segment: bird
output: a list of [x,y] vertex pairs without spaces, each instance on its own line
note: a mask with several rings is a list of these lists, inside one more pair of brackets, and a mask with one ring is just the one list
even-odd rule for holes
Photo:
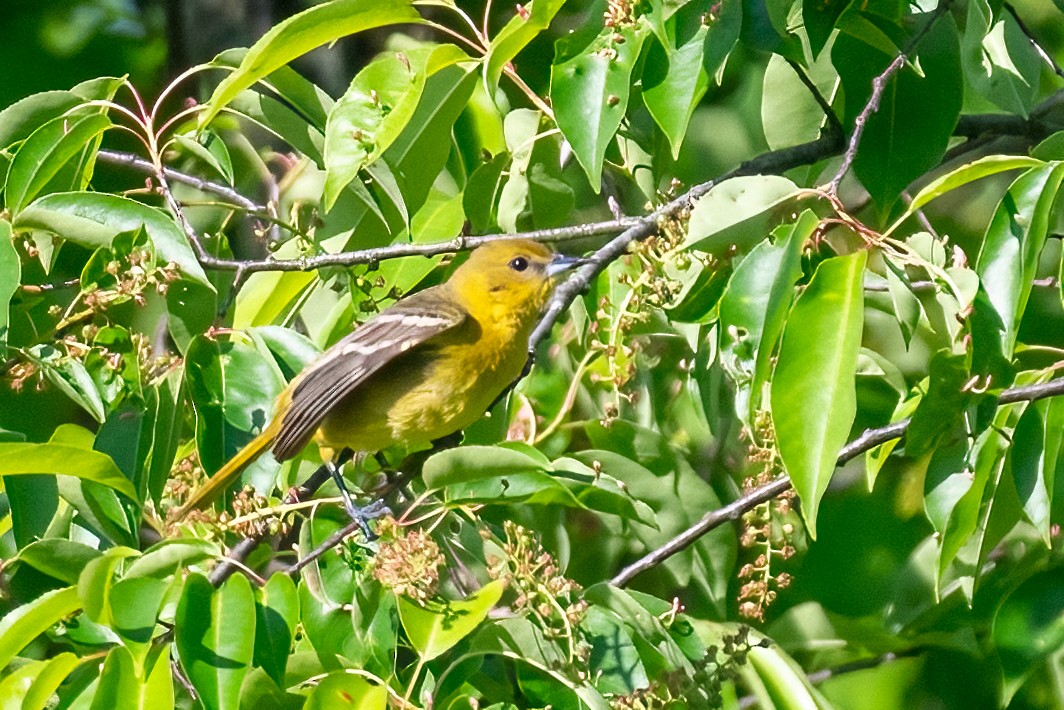
[[323,352],[289,383],[275,401],[273,416],[259,434],[192,494],[171,518],[180,522],[192,511],[205,508],[218,498],[250,463],[270,449],[278,462],[292,459],[314,439],[352,517],[362,514],[354,508],[334,464],[344,451],[375,453],[396,445],[421,446],[461,431],[475,422],[522,375],[528,361],[528,339],[553,288],[555,276],[588,260],[559,254],[543,244],[527,239],[492,240],[475,249],[445,282],[401,298]]

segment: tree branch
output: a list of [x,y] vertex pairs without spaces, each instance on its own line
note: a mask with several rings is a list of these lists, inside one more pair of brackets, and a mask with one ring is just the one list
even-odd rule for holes
[[950,0],[941,0],[922,28],[912,38],[905,48],[873,81],[872,93],[862,110],[855,119],[854,129],[841,164],[829,184],[826,190],[829,195],[837,196],[839,187],[843,178],[849,171],[855,159],[866,124],[871,115],[878,111],[882,97],[888,83],[904,65],[908,59],[908,55],[915,49],[942,15],[948,10]]
[[[696,523],[658,548],[623,569],[611,579],[611,584],[620,587],[626,586],[635,576],[660,564],[670,557],[684,550],[703,536],[725,523],[739,520],[744,513],[776,497],[792,487],[790,479],[784,475],[764,485],[759,486],[721,508],[707,513]],[[845,446],[839,453],[836,466],[841,466],[860,454],[888,441],[902,437],[909,425],[909,418],[880,428],[868,430]],[[998,404],[1008,404],[1064,395],[1064,378],[1059,378],[1045,383],[1007,389],[999,397]]]
[[[249,212],[264,212],[265,208],[257,204],[234,189],[226,185],[181,172],[165,166],[163,172],[165,177],[175,182],[188,185],[202,192],[216,195]],[[156,171],[155,167],[151,162],[131,153],[106,150],[100,150],[97,154],[97,159],[110,164],[128,167],[154,175]]]

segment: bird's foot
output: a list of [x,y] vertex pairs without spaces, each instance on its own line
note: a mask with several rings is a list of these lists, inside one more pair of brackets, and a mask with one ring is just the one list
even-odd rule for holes
[[342,475],[337,467],[328,462],[327,466],[331,476],[338,488],[346,511],[353,522],[357,523],[359,528],[368,542],[374,540],[378,537],[369,527],[369,521],[390,513],[386,504],[381,500],[376,500],[362,507],[356,506],[348,490]]

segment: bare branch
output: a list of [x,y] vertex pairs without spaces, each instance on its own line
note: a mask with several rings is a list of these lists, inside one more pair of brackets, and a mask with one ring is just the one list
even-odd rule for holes
[[[186,184],[202,192],[216,195],[249,212],[264,212],[265,208],[257,204],[231,187],[181,172],[164,166],[163,171],[166,178],[178,183]],[[107,163],[131,168],[154,175],[157,171],[152,163],[134,154],[108,150],[100,150],[97,154],[97,159]]]
[[[670,557],[684,550],[703,536],[725,523],[739,520],[744,513],[792,488],[790,479],[784,476],[756,488],[719,509],[707,513],[696,523],[658,548],[621,570],[610,582],[615,586],[622,587],[628,584],[635,576],[660,564]],[[888,441],[902,437],[909,425],[909,418],[881,428],[866,430],[863,434],[846,445],[839,453],[836,466],[840,466],[862,453]],[[1064,378],[1058,378],[1045,383],[1007,389],[999,397],[998,404],[1008,404],[1064,395]]]

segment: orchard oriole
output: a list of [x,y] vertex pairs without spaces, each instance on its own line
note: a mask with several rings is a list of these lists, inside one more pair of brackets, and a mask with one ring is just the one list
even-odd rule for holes
[[528,357],[528,338],[551,291],[552,277],[584,260],[559,255],[537,242],[516,239],[494,241],[477,248],[446,282],[401,299],[336,343],[292,380],[276,400],[273,418],[263,431],[208,480],[175,514],[178,521],[191,510],[204,508],[220,495],[250,462],[269,448],[279,462],[294,457],[315,438],[328,465],[342,449],[374,453],[394,445],[418,446],[452,434],[474,423],[522,372]]

